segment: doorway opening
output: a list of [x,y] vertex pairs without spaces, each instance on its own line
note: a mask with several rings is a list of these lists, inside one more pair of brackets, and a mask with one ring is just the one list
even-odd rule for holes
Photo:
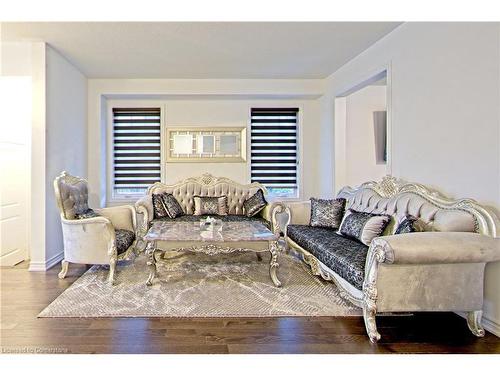
[[356,186],[364,182],[375,180],[379,180],[384,176],[391,173],[390,122],[390,90],[388,70],[384,70],[344,91],[335,97],[335,118],[334,122],[335,132],[335,191],[337,192],[344,186]]

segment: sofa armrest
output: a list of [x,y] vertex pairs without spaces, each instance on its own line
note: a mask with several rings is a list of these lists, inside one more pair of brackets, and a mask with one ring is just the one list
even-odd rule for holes
[[[285,232],[285,228],[288,223],[289,217],[289,213],[287,207],[281,202],[274,202],[267,204],[265,208],[261,212],[261,216],[266,220],[270,222],[272,227],[271,228],[272,232],[280,235]],[[288,214],[284,221],[283,219],[280,220],[277,215],[283,213]]]
[[115,231],[113,225],[109,219],[103,216],[76,220],[69,220],[61,217],[64,245],[65,259],[71,262],[80,263],[105,263],[109,261],[109,257],[116,256],[116,242]]
[[135,208],[130,205],[121,205],[123,206],[118,206],[103,208],[95,210],[100,214],[110,220],[113,225],[115,229],[124,229],[136,232],[136,215]]
[[488,236],[470,232],[418,232],[412,233],[379,237],[374,239],[370,246],[370,251],[377,253],[379,263],[396,264],[435,264],[458,263],[484,263],[500,260],[500,238],[493,238]]
[[152,199],[152,195],[147,195],[139,199],[135,204],[135,208],[137,215],[137,231],[138,237],[142,237],[146,235],[148,228],[149,222],[153,219],[154,215]]

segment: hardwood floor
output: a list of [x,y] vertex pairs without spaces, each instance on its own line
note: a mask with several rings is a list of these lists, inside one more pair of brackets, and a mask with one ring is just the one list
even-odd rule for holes
[[37,314],[69,286],[87,269],[83,266],[72,266],[65,281],[57,278],[58,266],[45,273],[27,272],[27,264],[23,263],[13,268],[1,268],[1,307],[0,344],[2,353],[17,352],[52,353],[500,353],[500,339],[488,332],[484,338],[476,338],[469,332],[464,319],[451,313],[429,313],[410,316],[385,316],[376,318],[382,338],[378,345],[370,344],[365,333],[362,317],[253,318],[225,319],[179,319],[175,318],[127,319],[111,319],[36,318]]

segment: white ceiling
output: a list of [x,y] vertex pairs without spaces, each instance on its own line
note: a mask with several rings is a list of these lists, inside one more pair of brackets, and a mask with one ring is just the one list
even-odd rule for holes
[[239,23],[195,22],[129,23],[2,23],[2,41],[32,40],[45,41],[61,53],[89,78],[234,78],[290,78],[325,78],[399,25],[394,22],[303,22]]

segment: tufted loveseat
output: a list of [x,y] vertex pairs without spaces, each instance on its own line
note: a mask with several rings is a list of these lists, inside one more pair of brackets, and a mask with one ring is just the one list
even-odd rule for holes
[[[205,174],[200,177],[190,178],[171,185],[160,183],[156,183],[149,187],[145,196],[136,202],[135,206],[138,217],[138,228],[137,235],[139,239],[143,238],[152,223],[156,221],[197,221],[207,216],[194,216],[194,196],[206,196],[210,197],[223,196],[227,196],[228,211],[228,215],[218,217],[224,221],[255,221],[262,222],[274,232],[279,232],[280,230],[276,220],[276,213],[284,211],[284,206],[278,202],[270,203],[254,217],[246,217],[244,210],[243,203],[260,189],[265,193],[267,192],[266,188],[262,185],[258,183],[254,183],[243,185],[226,178],[220,177],[215,177],[209,174]],[[167,218],[155,219],[152,198],[152,194],[158,194],[164,192],[172,194],[180,204],[185,214],[174,219]]]
[[[362,309],[367,333],[372,342],[379,341],[375,318],[377,312],[448,311],[466,312],[468,325],[473,334],[480,336],[484,335],[481,320],[483,301],[484,271],[486,263],[500,260],[500,240],[498,236],[498,220],[494,214],[471,199],[451,200],[419,184],[411,184],[388,176],[379,183],[369,182],[356,188],[344,187],[338,194],[338,198],[346,198],[346,208],[369,213],[391,215],[391,221],[381,236],[374,239],[369,246],[338,234],[332,229],[309,226],[310,216],[310,201],[287,204],[290,219],[285,228],[285,239],[288,247],[298,252],[311,269],[313,274],[334,282],[339,288],[343,296]],[[394,235],[395,226],[407,216],[412,215],[425,224],[425,231]]]

